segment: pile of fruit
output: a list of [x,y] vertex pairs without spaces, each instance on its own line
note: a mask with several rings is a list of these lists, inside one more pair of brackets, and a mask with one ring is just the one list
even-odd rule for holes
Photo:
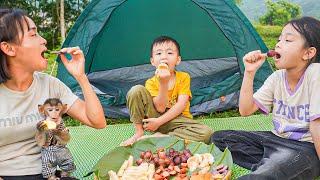
[[228,166],[224,165],[214,166],[214,158],[211,153],[197,154],[193,155],[189,149],[185,149],[181,151],[178,151],[172,148],[166,151],[164,148],[159,148],[155,153],[149,150],[141,152],[139,158],[135,161],[137,166],[134,166],[134,161],[132,156],[128,157],[130,158],[124,162],[118,172],[110,171],[108,173],[111,180],[168,180],[173,178],[176,180],[222,180],[230,178],[231,173]]
[[113,171],[112,170],[108,172],[110,179],[111,180],[121,180],[119,179],[126,180],[149,180],[153,179],[154,174],[155,170],[155,165],[150,163],[142,163],[138,166],[134,166],[133,163],[133,157],[130,155],[128,160],[125,160],[125,161],[120,168],[117,173]]
[[154,176],[154,180],[161,180],[170,178],[171,176],[175,176],[177,180],[180,179],[185,179],[187,175],[188,168],[187,161],[192,155],[190,151],[191,150],[186,149],[181,152],[177,151],[172,148],[167,152],[166,152],[164,148],[159,148],[156,154],[153,154],[150,150],[142,152],[141,152],[140,157],[141,158],[136,161],[137,165],[139,165],[144,162],[151,163],[155,165],[156,169]]

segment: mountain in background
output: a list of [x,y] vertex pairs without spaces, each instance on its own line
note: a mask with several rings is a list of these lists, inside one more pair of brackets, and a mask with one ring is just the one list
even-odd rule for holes
[[[242,2],[239,6],[243,13],[247,16],[250,21],[258,21],[259,17],[260,17],[265,14],[266,10],[266,7],[265,0],[242,0]],[[287,0],[290,2],[295,3],[301,6],[302,8],[302,15],[305,16],[311,16],[320,19],[320,0]]]

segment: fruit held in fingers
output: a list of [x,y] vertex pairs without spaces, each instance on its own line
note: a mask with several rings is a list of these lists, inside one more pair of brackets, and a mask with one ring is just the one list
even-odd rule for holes
[[160,63],[157,68],[156,73],[156,75],[157,73],[156,77],[159,78],[159,74],[157,74],[158,71],[159,73],[159,70],[169,70],[169,68],[167,64],[165,63]]
[[57,125],[56,123],[50,120],[45,120],[44,122],[46,125],[48,129],[55,129]]
[[165,63],[160,63],[157,68],[158,69],[168,69],[168,65]]
[[281,55],[277,52],[274,50],[270,50],[266,53],[267,57],[276,57],[277,59],[281,57]]

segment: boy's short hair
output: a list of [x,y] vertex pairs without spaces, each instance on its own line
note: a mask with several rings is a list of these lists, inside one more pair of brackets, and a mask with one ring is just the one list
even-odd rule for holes
[[153,42],[151,46],[151,56],[152,58],[153,48],[154,46],[158,44],[167,43],[165,42],[170,42],[174,43],[174,44],[176,47],[178,51],[178,55],[180,56],[180,46],[178,42],[174,39],[168,36],[161,36],[157,38],[153,41]]

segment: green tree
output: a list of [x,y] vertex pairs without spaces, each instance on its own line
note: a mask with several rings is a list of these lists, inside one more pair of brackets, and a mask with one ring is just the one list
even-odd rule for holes
[[270,1],[272,0],[267,0],[266,2],[267,10],[266,14],[259,18],[259,22],[264,25],[279,25],[281,26],[292,19],[296,18],[300,16],[301,16],[301,7],[297,4],[291,3],[286,0],[282,0],[275,2]]
[[[47,41],[47,45],[48,49],[54,49],[60,47],[62,42],[61,40],[61,36],[59,19],[60,15],[59,16],[60,10],[60,1],[52,0],[0,0],[0,8],[19,8],[25,10],[27,13],[33,20],[38,27],[39,34],[43,36]],[[64,15],[66,26],[66,30],[68,34],[68,32],[82,11],[89,2],[89,0],[64,0]]]

